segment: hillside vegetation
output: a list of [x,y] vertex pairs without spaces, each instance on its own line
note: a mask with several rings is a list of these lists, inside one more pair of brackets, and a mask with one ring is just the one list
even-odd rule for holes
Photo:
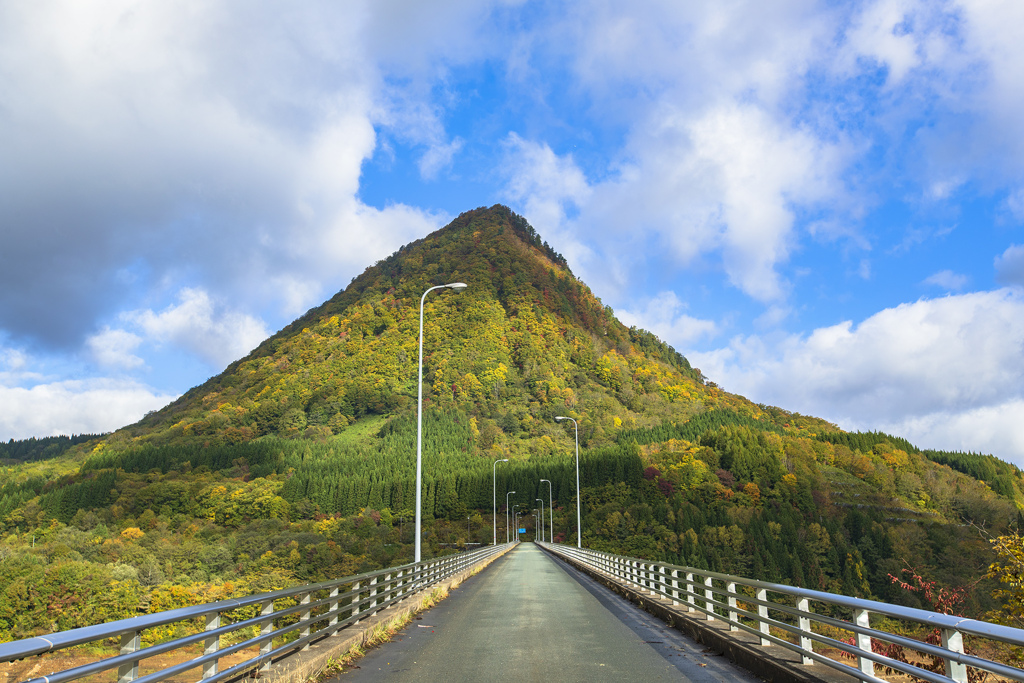
[[[503,206],[464,213],[450,225],[373,265],[342,291],[173,404],[113,434],[53,445],[1,444],[5,475],[0,482],[0,640],[137,613],[361,571],[411,560],[414,495],[416,367],[420,294],[430,286],[461,280],[470,286],[463,292],[436,290],[426,299],[424,386],[425,553],[434,554],[492,538],[493,473],[497,471],[498,539],[503,540],[505,493],[525,511],[548,501],[550,479],[556,539],[575,540],[574,425],[555,416],[578,420],[585,546],[832,591],[928,606],[892,582],[908,566],[949,587],[972,584],[983,577],[994,556],[982,532],[997,535],[1016,525],[1023,487],[1020,470],[989,456],[920,450],[901,438],[878,433],[849,434],[822,420],[751,402],[717,387],[681,355],[646,331],[624,327],[527,223]],[[977,615],[992,607],[990,585],[982,584],[965,608]]]

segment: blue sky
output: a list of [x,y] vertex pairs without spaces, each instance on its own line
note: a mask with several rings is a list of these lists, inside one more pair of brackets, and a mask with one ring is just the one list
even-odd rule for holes
[[1024,5],[1014,0],[815,2],[483,2],[308,2],[291,5],[204,1],[0,2],[0,439],[112,430],[164,405],[344,286],[368,265],[469,209],[503,202],[524,216],[623,321],[653,330],[726,389],[759,401],[832,420],[845,429],[884,429],[925,447],[984,451],[1024,465],[1024,123]]

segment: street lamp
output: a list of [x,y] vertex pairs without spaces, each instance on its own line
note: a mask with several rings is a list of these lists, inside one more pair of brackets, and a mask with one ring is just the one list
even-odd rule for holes
[[543,534],[543,501],[541,498],[537,498],[536,501],[540,502],[540,524],[539,529],[541,538],[540,539],[541,543],[544,541]]
[[415,527],[415,548],[414,561],[418,563],[421,559],[421,540],[422,512],[421,508],[422,478],[422,417],[423,353],[423,325],[425,296],[431,291],[442,288],[449,288],[459,292],[467,287],[466,283],[457,282],[431,287],[426,290],[421,297],[420,308],[419,333],[418,391],[417,432],[416,484]]
[[550,531],[548,542],[553,543],[553,509],[552,486],[551,481],[544,479],[539,481],[548,483],[549,493],[549,507],[548,511]]
[[495,461],[492,468],[492,506],[493,536],[492,545],[496,545],[496,466],[498,462],[509,462],[508,458],[500,459]]
[[576,483],[577,505],[577,542],[578,548],[582,548],[581,541],[582,534],[580,504],[581,497],[579,479],[579,457],[578,434],[578,424],[575,419],[568,417],[558,416],[554,418],[557,421],[570,420],[574,423],[575,431],[576,457]]
[[506,496],[506,543],[510,542],[509,511],[509,496],[516,493],[516,491],[509,491]]
[[513,540],[518,541],[518,511],[515,509],[518,508],[520,504],[514,504],[512,507],[512,523],[513,521],[512,536]]

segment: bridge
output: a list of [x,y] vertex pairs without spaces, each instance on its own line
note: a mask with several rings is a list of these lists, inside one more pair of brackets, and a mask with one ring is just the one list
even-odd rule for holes
[[[268,681],[310,681],[355,647],[374,641],[388,625],[413,619],[392,641],[372,650],[339,679],[345,681],[479,680],[644,681],[882,681],[899,673],[935,683],[976,680],[982,672],[1001,680],[1024,681],[1024,670],[971,653],[965,637],[985,653],[1024,647],[1024,631],[986,622],[557,544],[513,542],[321,583],[132,618],[0,645],[0,681],[51,683],[76,680],[159,681],[232,681],[255,676]],[[152,636],[154,629],[174,627],[184,635],[163,641]],[[66,656],[85,645],[95,660],[84,663]],[[457,587],[450,596],[426,612],[422,609]],[[934,637],[914,639],[904,633],[924,632]],[[103,643],[117,643],[105,653]]]

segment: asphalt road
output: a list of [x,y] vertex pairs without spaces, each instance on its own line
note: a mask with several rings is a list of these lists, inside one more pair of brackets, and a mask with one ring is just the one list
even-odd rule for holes
[[510,681],[566,682],[637,681],[752,682],[760,680],[690,640],[581,573],[552,559],[531,543],[524,543],[466,582],[439,605],[422,614],[392,640],[369,653],[352,668],[333,680],[342,683],[370,682],[441,681],[449,682]]

